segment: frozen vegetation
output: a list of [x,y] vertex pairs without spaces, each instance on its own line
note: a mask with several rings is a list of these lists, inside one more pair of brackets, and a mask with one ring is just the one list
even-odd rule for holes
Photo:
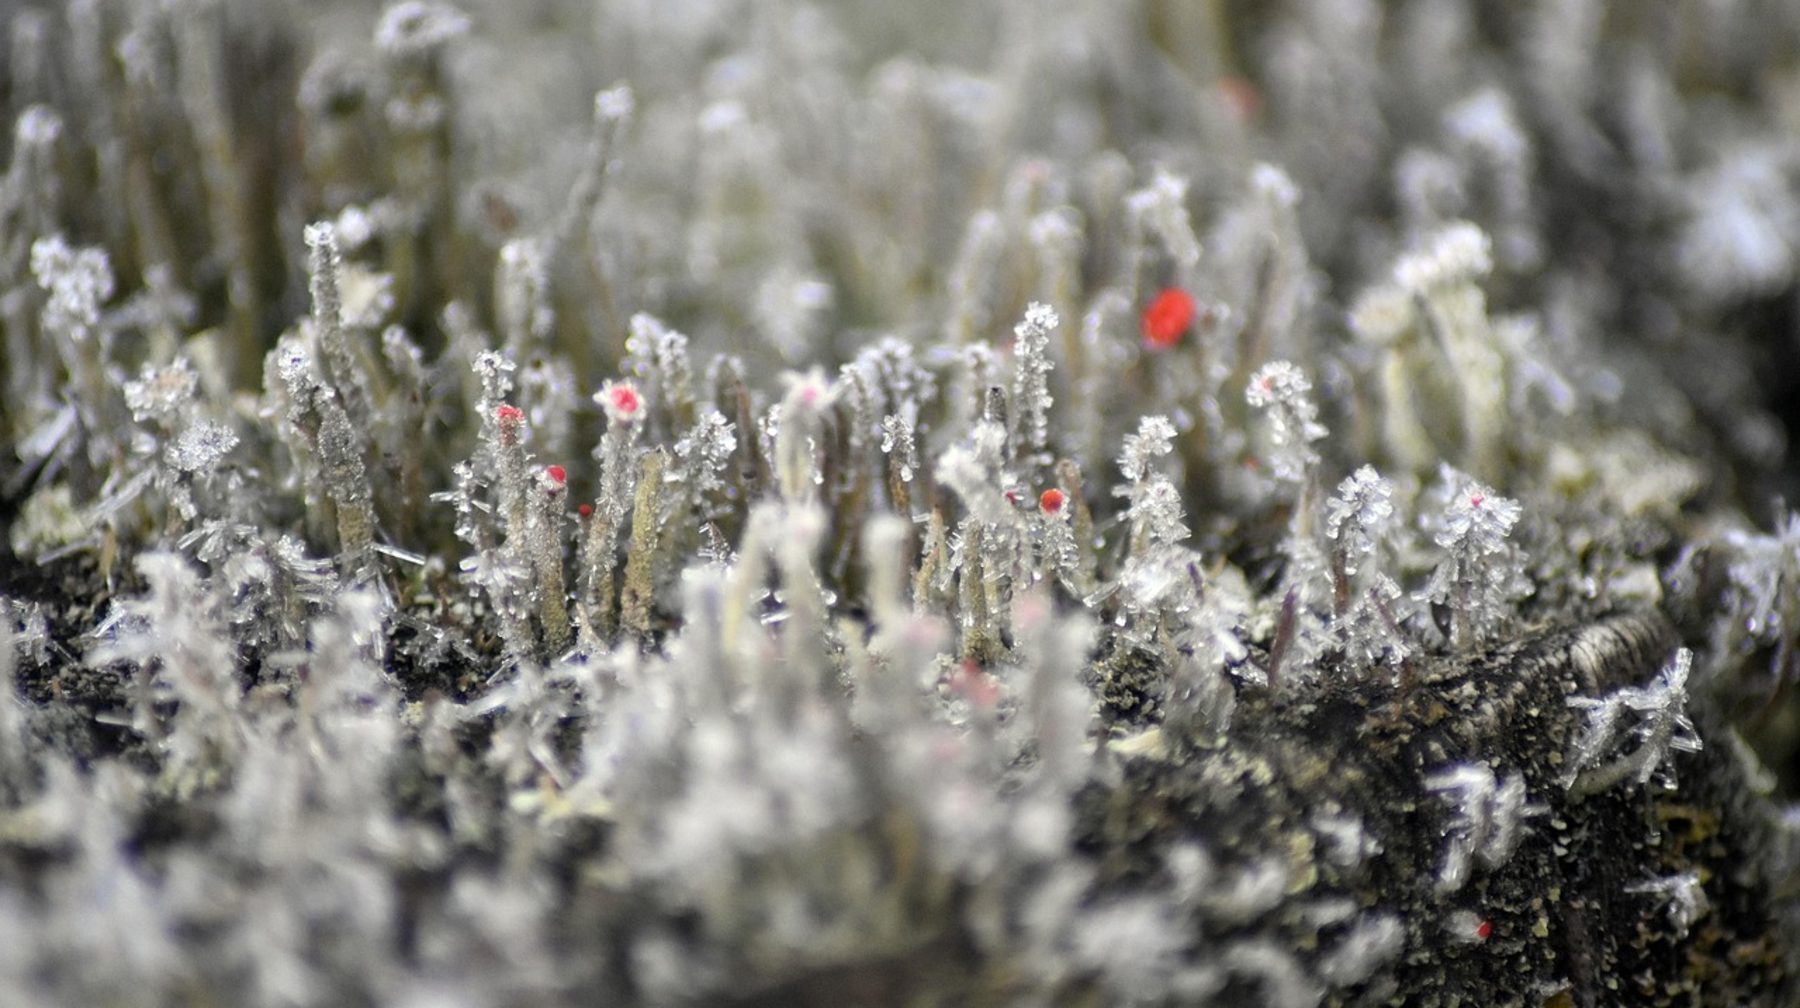
[[1800,9],[1788,2],[1040,0],[323,3],[306,0],[30,0],[1,9],[0,431],[0,1003],[10,1006],[1061,1005],[1791,1005],[1800,988],[1800,535],[1789,425],[1800,419]]

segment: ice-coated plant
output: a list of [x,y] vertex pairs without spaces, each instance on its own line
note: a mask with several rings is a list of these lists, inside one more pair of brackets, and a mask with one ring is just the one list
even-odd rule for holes
[[1329,433],[1319,421],[1317,407],[1310,396],[1312,385],[1296,365],[1288,361],[1276,361],[1265,365],[1252,375],[1246,390],[1246,399],[1252,407],[1265,411],[1268,417],[1268,437],[1273,450],[1269,458],[1270,470],[1280,479],[1296,483],[1311,479],[1320,459],[1312,444]]
[[1455,643],[1466,645],[1490,640],[1506,626],[1513,612],[1513,602],[1524,590],[1521,554],[1509,538],[1523,510],[1517,501],[1499,496],[1492,488],[1447,471],[1447,484],[1455,487],[1440,518],[1433,539],[1444,552],[1420,596],[1421,600],[1450,610],[1450,636]]
[[1405,595],[1396,581],[1382,569],[1391,549],[1390,540],[1397,525],[1393,484],[1366,464],[1340,483],[1337,493],[1325,502],[1324,533],[1328,537],[1333,597],[1333,627],[1349,660],[1361,667],[1381,662],[1399,666],[1415,648],[1402,628],[1408,612],[1401,602]]
[[1054,401],[1048,386],[1048,378],[1054,366],[1049,353],[1050,336],[1060,323],[1057,313],[1045,304],[1034,302],[1026,308],[1024,318],[1014,327],[1014,351],[1017,374],[1013,390],[1014,454],[1022,465],[1034,470],[1043,470],[1049,466],[1049,414]]
[[1778,3],[1683,5],[1677,18],[1608,0],[1517,5],[1296,0],[1279,4],[643,2],[82,1],[6,8],[0,122],[0,1005],[1027,1005],[1610,1004],[1625,999],[1780,1008],[1800,989],[1799,830],[1762,795],[1793,796],[1791,767],[1752,768],[1725,732],[1779,756],[1793,736],[1797,520],[1748,521],[1786,486],[1783,336],[1800,267],[1789,71],[1800,62],[1800,13]]

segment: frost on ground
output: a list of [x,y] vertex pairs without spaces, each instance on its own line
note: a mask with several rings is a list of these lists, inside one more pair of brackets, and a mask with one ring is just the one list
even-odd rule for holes
[[1104,1004],[1136,1005],[1791,1004],[1800,983],[1795,697],[1800,527],[1784,426],[1799,270],[1800,13],[1758,0],[1648,13],[1622,0],[1530,5],[1293,0],[1273,4],[625,2],[323,4],[87,1],[8,10],[0,147],[0,523],[0,1002],[7,1005]]

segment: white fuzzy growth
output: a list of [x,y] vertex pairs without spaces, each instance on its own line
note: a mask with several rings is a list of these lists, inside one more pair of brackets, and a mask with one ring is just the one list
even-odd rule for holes
[[1459,221],[1438,232],[1423,250],[1399,258],[1394,269],[1394,279],[1400,289],[1414,295],[1424,295],[1441,286],[1472,281],[1488,274],[1493,266],[1491,242],[1487,234],[1474,224]]
[[1790,181],[1792,154],[1780,149],[1755,148],[1734,153],[1694,180],[1688,188],[1688,219],[1678,250],[1679,276],[1702,294],[1721,300],[1771,294],[1793,278],[1800,257],[1795,248],[1800,239],[1800,204],[1793,195]]
[[1201,259],[1201,248],[1195,235],[1186,205],[1189,181],[1164,170],[1158,170],[1150,186],[1132,193],[1126,200],[1127,211],[1161,241],[1170,257],[1182,269],[1191,269]]
[[1479,764],[1459,764],[1425,777],[1425,789],[1438,795],[1452,807],[1452,817],[1445,829],[1447,840],[1445,859],[1439,873],[1438,886],[1442,892],[1457,892],[1469,879],[1476,858],[1491,869],[1501,866],[1510,858],[1522,836],[1524,818],[1540,811],[1527,804],[1523,777],[1516,774],[1499,781],[1489,767]]
[[405,0],[388,8],[378,24],[375,35],[376,46],[385,53],[399,57],[417,58],[429,54],[466,33],[469,28],[469,20],[454,8],[447,5]]

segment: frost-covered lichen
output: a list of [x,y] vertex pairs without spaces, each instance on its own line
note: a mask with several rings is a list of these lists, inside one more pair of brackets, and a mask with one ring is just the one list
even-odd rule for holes
[[60,1004],[1437,1004],[1790,1003],[1796,982],[1795,829],[1733,731],[1776,759],[1792,741],[1800,522],[1769,497],[1791,492],[1783,424],[1800,232],[1792,143],[1800,16],[1776,3],[1685,5],[1676,17],[1623,4],[1061,2],[1050,6],[760,2],[79,2],[7,9],[0,151],[0,524],[0,1004]]

